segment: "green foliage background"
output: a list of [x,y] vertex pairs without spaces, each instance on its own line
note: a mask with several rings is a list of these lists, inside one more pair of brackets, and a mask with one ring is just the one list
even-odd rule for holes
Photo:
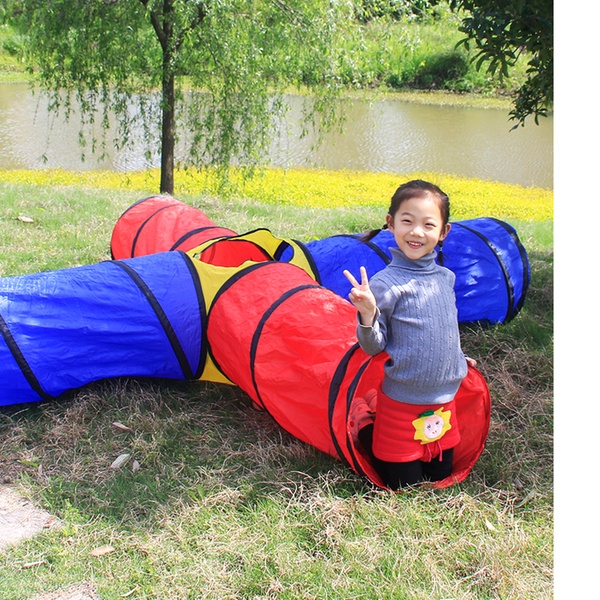
[[[351,89],[363,89],[384,88],[395,90],[418,89],[509,95],[524,80],[526,68],[526,55],[517,61],[515,67],[508,67],[504,78],[499,71],[492,73],[477,69],[472,61],[476,52],[456,45],[464,36],[459,30],[461,19],[457,14],[450,11],[446,3],[440,2],[432,13],[402,14],[397,20],[375,19],[354,26],[362,30],[362,36],[348,35],[345,40],[343,53],[345,67],[342,72],[343,84]],[[9,73],[25,73],[25,51],[21,37],[6,25],[0,25],[0,64],[6,78]],[[301,70],[299,80],[312,77],[310,70]],[[140,43],[152,44],[150,40]]]

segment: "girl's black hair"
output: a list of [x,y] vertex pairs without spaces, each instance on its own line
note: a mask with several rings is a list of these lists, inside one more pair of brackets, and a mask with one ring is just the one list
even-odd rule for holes
[[[450,203],[448,195],[437,186],[429,182],[418,179],[409,181],[401,185],[392,196],[388,214],[393,217],[403,202],[412,198],[430,195],[434,196],[438,202],[443,222],[442,226],[444,227],[449,223],[450,215]],[[370,230],[359,239],[364,242],[368,242],[377,235],[380,231],[388,228],[387,223],[379,229]],[[439,264],[443,265],[442,240],[438,244],[439,248],[438,259]]]

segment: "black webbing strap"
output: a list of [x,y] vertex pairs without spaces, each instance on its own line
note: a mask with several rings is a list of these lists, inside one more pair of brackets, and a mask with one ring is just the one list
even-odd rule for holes
[[291,297],[303,290],[318,287],[316,284],[305,284],[289,290],[288,290],[277,299],[263,314],[254,332],[251,343],[250,356],[250,366],[253,384],[259,404],[264,408],[266,408],[261,398],[255,376],[255,359],[259,341],[266,323],[275,310]]
[[141,235],[142,231],[147,224],[158,214],[164,210],[172,208],[172,205],[170,205],[161,207],[154,211],[151,215],[147,217],[139,227],[133,239],[131,249],[131,257],[135,257],[135,249],[140,235]]
[[16,362],[30,386],[42,399],[49,400],[56,397],[45,392],[26,359],[9,329],[7,324],[1,314],[0,316],[0,332]]
[[519,251],[523,269],[523,284],[520,298],[513,310],[512,314],[509,316],[509,320],[516,316],[523,306],[530,283],[530,277],[529,262],[526,251],[517,234],[514,228],[507,223],[499,219],[493,218],[491,219],[504,229],[505,229],[512,239]]
[[189,380],[194,378],[194,373],[191,367],[179,340],[166,314],[158,301],[146,283],[136,271],[130,265],[118,260],[111,262],[124,270],[140,290],[148,301],[164,330],[175,354],[185,378]]

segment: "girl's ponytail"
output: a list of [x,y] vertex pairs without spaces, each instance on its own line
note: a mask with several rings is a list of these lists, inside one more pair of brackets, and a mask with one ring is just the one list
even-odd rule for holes
[[444,266],[443,246],[443,242],[441,239],[438,243],[439,250],[437,256],[437,261],[440,266]]
[[359,239],[361,242],[365,243],[371,240],[372,239],[383,230],[388,230],[388,226],[386,222],[380,229],[375,229],[368,232],[361,236]]

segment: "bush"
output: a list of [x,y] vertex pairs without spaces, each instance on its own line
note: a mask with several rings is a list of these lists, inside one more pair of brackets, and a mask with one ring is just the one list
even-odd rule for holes
[[[422,62],[417,69],[412,79],[403,83],[412,87],[423,88],[430,88],[451,89],[455,81],[463,79],[467,76],[469,69],[469,61],[463,52],[456,51],[434,55]],[[393,81],[398,80],[392,76],[387,79],[386,83],[392,87],[400,87],[391,85]]]
[[[444,4],[437,4],[435,16],[431,11],[418,18],[405,14],[393,22],[383,18],[370,20],[360,27],[362,36],[354,36],[348,40],[346,48],[346,68],[343,78],[345,85],[362,88],[384,86],[395,89],[407,88],[426,89],[435,88],[458,92],[470,91],[479,93],[500,92],[509,92],[516,88],[525,76],[525,59],[521,60],[504,79],[486,72],[485,63],[479,71],[472,61],[473,55],[464,46],[456,47],[463,35],[459,32],[460,17],[446,9]],[[369,6],[381,7],[379,0],[369,0]]]

